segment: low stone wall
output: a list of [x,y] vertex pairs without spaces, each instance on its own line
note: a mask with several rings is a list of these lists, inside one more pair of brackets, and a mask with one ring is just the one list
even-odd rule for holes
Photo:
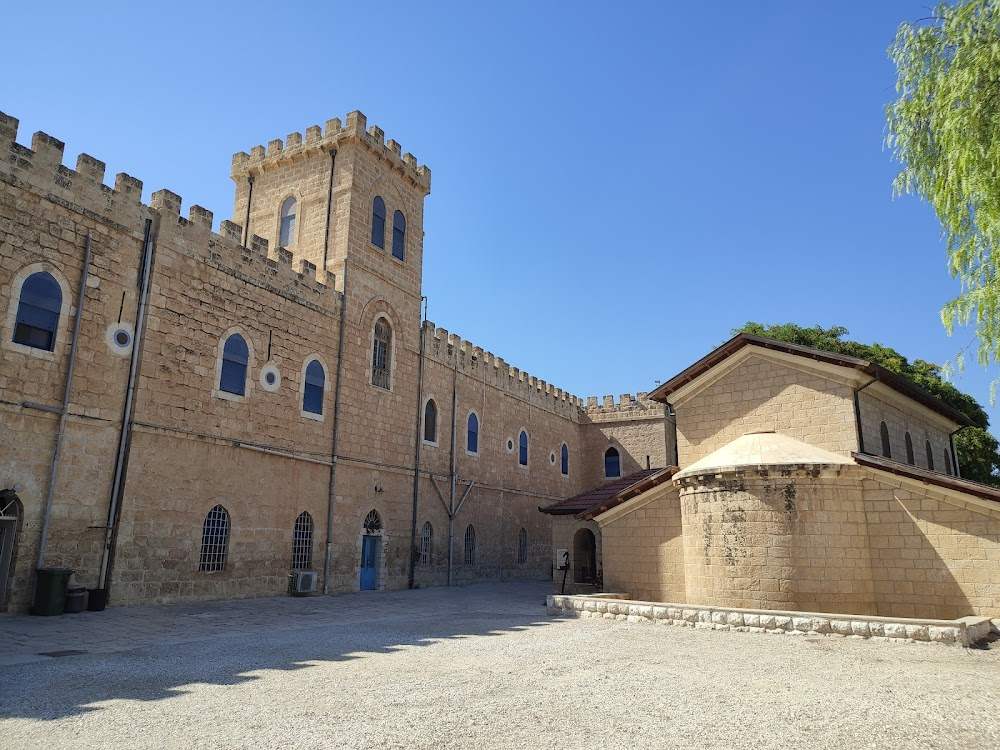
[[755,610],[629,600],[627,594],[608,593],[591,595],[552,595],[547,598],[547,610],[549,614],[719,630],[796,635],[826,635],[867,639],[933,643],[969,647],[997,632],[999,621],[994,622],[988,617],[966,617],[955,620],[928,620],[825,613]]

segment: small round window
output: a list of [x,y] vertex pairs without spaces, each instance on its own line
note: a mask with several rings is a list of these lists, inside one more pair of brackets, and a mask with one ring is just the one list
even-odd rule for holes
[[131,350],[133,342],[133,331],[131,325],[121,321],[109,325],[105,333],[105,340],[107,344],[116,355],[127,355]]
[[268,392],[274,392],[279,388],[281,381],[280,370],[273,363],[269,363],[262,368],[259,378],[261,386]]
[[512,452],[514,448],[514,443],[512,439],[508,438],[506,443],[506,447],[508,452]]
[[120,328],[114,332],[114,340],[117,345],[124,348],[128,346],[131,342],[131,336],[130,332],[122,328]]
[[550,452],[550,462],[553,466],[556,462],[556,456],[554,452]]

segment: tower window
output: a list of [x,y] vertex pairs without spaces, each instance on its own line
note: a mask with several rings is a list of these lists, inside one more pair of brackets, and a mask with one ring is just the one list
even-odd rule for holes
[[294,197],[288,197],[281,205],[280,213],[279,246],[288,248],[293,243],[296,218],[296,201]]
[[519,455],[518,459],[521,466],[528,466],[528,436],[525,430],[521,430],[519,437]]
[[564,476],[568,476],[568,446],[563,442],[561,449],[561,474]]
[[394,211],[393,221],[392,256],[400,260],[405,260],[405,238],[406,224],[404,216],[401,211]]
[[321,363],[317,360],[312,360],[306,368],[303,395],[303,411],[321,416],[323,412],[323,401],[325,385],[325,372]]
[[391,354],[391,329],[386,319],[379,319],[374,325],[374,336],[372,370],[372,384],[386,390],[390,389],[390,371],[389,366]]
[[425,404],[424,421],[424,442],[437,443],[437,408],[433,399],[429,399]]
[[372,211],[372,230],[371,241],[373,245],[381,249],[384,249],[386,210],[383,199],[379,196],[374,197]]
[[621,476],[620,452],[614,447],[609,447],[604,454],[604,466],[606,478],[616,478]]
[[468,415],[467,430],[467,452],[473,454],[478,454],[478,443],[479,421],[476,414],[473,412]]
[[240,334],[232,334],[227,338],[224,346],[220,379],[219,390],[225,392],[241,396],[245,396],[247,372],[249,359],[249,351],[246,342]]
[[62,302],[62,292],[56,279],[49,273],[44,271],[32,274],[22,283],[14,329],[13,342],[45,351],[53,351],[54,347]]

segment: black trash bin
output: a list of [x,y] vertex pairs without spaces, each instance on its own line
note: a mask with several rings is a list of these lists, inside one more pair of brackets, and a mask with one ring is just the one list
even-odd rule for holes
[[36,582],[34,602],[29,614],[44,616],[63,615],[65,605],[67,584],[74,571],[66,568],[38,568],[36,572]]
[[87,610],[92,612],[97,611],[103,611],[107,605],[108,597],[108,589],[104,588],[88,589],[88,597]]
[[67,587],[64,612],[67,613],[79,613],[83,611],[84,607],[84,603],[87,591],[86,586],[77,585]]

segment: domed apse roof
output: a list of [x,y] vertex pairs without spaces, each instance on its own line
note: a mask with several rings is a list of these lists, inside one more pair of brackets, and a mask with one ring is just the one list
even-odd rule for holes
[[851,465],[855,463],[851,458],[809,444],[788,436],[771,431],[749,433],[737,438],[724,446],[690,465],[675,475],[674,480],[702,474],[751,469],[765,469],[778,466],[805,466],[809,467]]

